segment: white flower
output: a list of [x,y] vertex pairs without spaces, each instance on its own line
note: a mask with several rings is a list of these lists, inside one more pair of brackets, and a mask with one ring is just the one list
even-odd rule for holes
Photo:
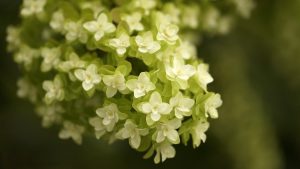
[[33,103],[35,103],[37,100],[37,96],[38,92],[36,87],[29,81],[25,78],[21,78],[23,79],[19,79],[17,83],[18,89],[17,93],[18,97],[23,98],[27,98],[25,97],[29,98],[29,100]]
[[210,116],[212,118],[218,118],[218,114],[217,109],[219,107],[222,105],[222,101],[220,95],[218,94],[214,94],[210,96],[206,101],[204,106],[205,108],[205,112],[207,117]]
[[157,40],[162,41],[166,41],[168,44],[173,45],[174,45],[179,38],[178,33],[179,29],[177,25],[171,24],[166,23],[168,24],[161,23],[163,24],[158,25],[158,27]]
[[187,86],[187,80],[192,76],[195,74],[195,68],[191,65],[185,65],[183,61],[176,58],[174,58],[172,66],[168,64],[166,66],[166,71],[167,77],[169,80],[178,82],[180,84],[181,88],[185,89]]
[[47,1],[45,0],[24,0],[23,3],[23,8],[21,10],[21,15],[26,17],[31,15],[36,14],[43,12],[44,8],[44,5],[45,7]]
[[88,91],[92,89],[98,84],[101,82],[101,76],[98,74],[97,67],[95,64],[91,64],[85,69],[87,70],[79,69],[75,70],[74,75],[75,73],[75,76],[78,80],[82,81],[82,86],[85,91]]
[[119,72],[117,72],[113,75],[104,75],[103,80],[103,81],[107,88],[106,92],[106,96],[110,98],[114,96],[117,92],[118,90],[121,91],[125,90],[126,88],[124,75]]
[[130,40],[129,40],[130,38],[127,33],[122,33],[121,35],[116,38],[110,40],[109,42],[109,46],[111,46],[116,49],[117,54],[121,56],[123,56],[126,52],[127,49],[130,45]]
[[65,37],[68,42],[72,42],[76,40],[78,40],[82,43],[86,43],[88,39],[88,35],[87,34],[84,30],[82,26],[81,22],[67,22],[64,26],[64,28],[66,32]]
[[138,51],[142,53],[147,53],[152,54],[158,51],[161,47],[159,43],[153,40],[153,36],[151,31],[149,31],[147,32],[142,35],[140,35],[136,36],[135,41],[138,46]]
[[164,5],[164,14],[165,12],[167,16],[169,21],[172,23],[178,24],[180,20],[179,19],[179,15],[181,14],[181,10],[176,7],[174,3],[168,3]]
[[62,11],[60,10],[59,10],[54,13],[53,14],[50,22],[50,26],[53,30],[58,31],[60,32],[64,30],[64,23],[65,19]]
[[197,122],[193,122],[195,123],[193,124],[191,133],[193,141],[193,145],[194,147],[198,147],[201,143],[201,141],[204,142],[206,141],[206,137],[205,133],[208,129],[209,128],[209,124],[208,122],[198,121]]
[[49,127],[53,124],[61,122],[62,118],[62,116],[61,114],[65,111],[60,105],[54,104],[52,105],[44,105],[38,106],[36,110],[39,116],[41,116],[42,120],[42,126],[45,127]]
[[193,29],[196,29],[199,25],[199,13],[200,11],[198,6],[188,6],[183,9],[182,20],[182,24],[189,27]]
[[192,113],[191,109],[193,106],[195,102],[194,100],[187,97],[183,97],[182,93],[180,92],[178,92],[174,98],[173,96],[170,100],[170,104],[173,108],[175,111],[175,115],[178,119],[182,119],[184,115],[185,116],[190,116]]
[[148,76],[146,72],[141,72],[138,78],[139,79],[132,79],[127,81],[126,85],[128,88],[130,90],[134,92],[134,97],[137,98],[141,97],[145,95],[150,91],[154,90],[155,89],[155,85],[151,82],[149,77]]
[[[105,127],[106,131],[111,132],[113,129],[116,123],[119,121],[120,117],[119,117],[121,113],[118,109],[117,105],[114,103],[109,104],[109,105],[102,108],[98,108],[96,111],[96,114],[102,119],[102,123]],[[99,130],[101,128],[100,124],[99,126]]]
[[[143,113],[147,114],[147,119],[151,118],[150,119],[155,122],[160,120],[161,116],[161,115],[165,115],[170,113],[172,109],[168,103],[166,103],[162,102],[162,99],[160,95],[157,91],[156,91],[152,93],[150,97],[149,102],[145,102],[140,104],[139,108]],[[148,124],[152,124],[148,121],[147,122]]]
[[154,159],[154,161],[157,165],[160,161],[164,162],[167,158],[174,158],[176,153],[175,148],[167,141],[164,142],[160,144],[156,147],[156,155]]
[[82,134],[84,133],[85,129],[83,126],[75,124],[69,121],[65,121],[63,124],[64,127],[63,128],[59,133],[59,138],[64,139],[72,138],[73,139],[75,143],[80,144],[82,143]]
[[104,124],[103,125],[103,120],[101,118],[97,117],[94,117],[89,119],[89,124],[93,126],[95,131],[95,135],[97,139],[100,139],[106,132],[106,128]]
[[162,142],[167,138],[169,142],[173,143],[174,144],[178,144],[180,141],[179,135],[177,130],[181,125],[181,120],[180,120],[176,118],[174,119],[173,119],[164,123],[160,123],[157,127],[157,131],[156,132],[153,136],[155,136],[155,138],[154,138],[157,143],[161,143]]
[[44,98],[46,103],[49,104],[56,100],[58,101],[62,101],[64,98],[65,93],[64,89],[64,85],[62,79],[57,75],[54,79],[53,81],[48,81],[48,80],[43,82],[43,88],[46,92],[45,98]]
[[90,21],[83,24],[83,27],[90,32],[94,34],[94,37],[96,41],[98,41],[107,33],[111,33],[115,31],[116,29],[115,25],[112,23],[108,22],[108,18],[106,14],[105,13],[101,13],[97,19],[96,21]]
[[208,65],[206,64],[199,64],[197,68],[196,75],[197,82],[199,83],[200,87],[206,91],[207,89],[207,84],[211,83],[212,81],[213,83],[213,79],[211,75],[209,74],[208,69]]
[[128,25],[130,30],[130,32],[137,31],[143,31],[144,29],[144,27],[142,23],[141,22],[142,17],[141,13],[137,12],[135,12],[130,15],[124,15],[121,19],[125,21]]
[[17,53],[16,53],[14,58],[17,63],[22,64],[24,65],[26,69],[30,69],[33,62],[36,57],[37,59],[40,53],[38,50],[31,48],[25,45],[23,45],[20,47],[20,51]]
[[141,140],[141,136],[144,136],[148,134],[148,129],[139,129],[137,125],[130,120],[126,120],[125,125],[124,123],[124,128],[120,129],[116,135],[116,137],[121,139],[125,139],[129,138],[129,142],[132,147],[136,149],[140,146]]
[[133,0],[134,6],[134,7],[139,8],[141,8],[145,10],[145,14],[148,15],[150,10],[156,6],[156,0],[135,0],[134,2]]
[[43,59],[43,60],[41,64],[41,71],[43,72],[47,72],[51,70],[51,69],[56,67],[60,61],[61,51],[62,50],[58,47],[54,48],[42,48],[41,51],[41,55]]
[[69,56],[67,60],[68,61],[61,62],[58,66],[58,68],[65,72],[68,72],[73,69],[78,68],[84,68],[86,64],[86,62],[80,59],[78,55],[76,53],[72,52]]
[[188,41],[185,41],[181,43],[180,46],[175,49],[175,51],[174,55],[178,58],[182,58],[186,60],[192,59],[196,58],[196,54],[197,54],[196,48],[192,43]]
[[12,51],[17,49],[20,48],[21,44],[20,33],[20,29],[15,27],[9,26],[7,29],[7,35],[6,39],[8,46],[8,51],[12,52]]

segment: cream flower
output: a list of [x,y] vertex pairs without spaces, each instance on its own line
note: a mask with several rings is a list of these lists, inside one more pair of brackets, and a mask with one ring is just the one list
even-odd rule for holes
[[53,13],[50,23],[50,27],[56,31],[59,31],[60,32],[64,30],[64,25],[65,19],[62,11],[60,10],[56,11],[55,13]]
[[79,80],[82,81],[82,86],[85,91],[88,91],[92,89],[98,84],[101,82],[101,77],[98,73],[97,66],[95,64],[91,64],[85,69],[87,70],[79,69],[75,70],[74,75],[75,73],[75,77]]
[[56,100],[58,101],[62,101],[64,98],[65,93],[64,88],[63,82],[61,78],[57,75],[54,79],[53,81],[48,81],[48,80],[43,82],[43,88],[46,92],[45,98],[44,98],[46,103],[49,104]]
[[75,142],[75,143],[80,144],[82,143],[82,134],[84,133],[85,129],[83,126],[76,124],[73,123],[69,121],[65,121],[63,124],[64,127],[63,128],[59,133],[59,138],[64,139],[72,138]]
[[194,149],[195,147],[199,147],[201,143],[201,141],[204,142],[206,141],[206,137],[205,133],[208,129],[209,128],[209,124],[208,122],[198,121],[196,123],[195,121],[192,127],[191,135],[192,135]]
[[174,119],[173,119],[164,123],[160,123],[157,127],[157,130],[153,136],[157,136],[154,138],[157,143],[161,143],[162,142],[167,138],[168,141],[174,144],[178,144],[180,141],[179,135],[177,130],[181,125],[181,120],[180,120],[176,118]]
[[164,142],[160,144],[156,147],[156,155],[154,159],[154,161],[157,165],[160,161],[164,162],[167,158],[174,158],[176,153],[175,148],[167,141]]
[[76,53],[72,52],[68,57],[68,59],[66,61],[62,62],[58,65],[58,68],[63,71],[68,73],[70,70],[78,68],[84,68],[86,64],[86,62],[80,59],[78,55]]
[[118,91],[122,91],[126,89],[126,87],[124,75],[119,72],[117,72],[113,75],[104,75],[103,80],[103,81],[107,88],[106,91],[106,96],[110,98],[114,96],[117,92]]
[[47,72],[56,67],[59,63],[60,62],[61,50],[59,47],[54,47],[56,48],[42,48],[41,51],[41,55],[43,59],[41,66],[41,71],[43,72]]
[[87,34],[84,30],[82,26],[81,22],[67,22],[64,26],[64,28],[66,32],[65,36],[67,41],[70,42],[74,42],[72,41],[78,40],[82,43],[86,43],[88,39],[88,35]]
[[179,38],[178,33],[179,29],[177,25],[171,24],[161,24],[158,26],[158,30],[157,37],[156,35],[157,40],[162,41],[166,41],[168,44],[173,45],[174,45]]
[[207,117],[210,116],[212,118],[218,118],[218,113],[217,108],[221,106],[222,104],[221,96],[218,94],[214,94],[210,96],[206,101],[204,106],[205,108],[205,112]]
[[[119,114],[121,113],[118,108],[116,104],[114,103],[112,103],[102,108],[98,108],[96,111],[96,114],[102,119],[102,123],[105,127],[106,131],[111,132],[113,129],[115,125],[119,120],[120,119]],[[98,129],[102,128],[101,127],[99,124]]]
[[109,46],[110,46],[116,49],[116,53],[120,56],[122,56],[126,53],[127,49],[130,45],[130,38],[128,34],[126,33],[122,33],[121,35],[116,38],[110,40],[109,42]]
[[142,23],[141,22],[142,17],[141,13],[137,12],[135,12],[130,15],[124,15],[121,19],[127,23],[129,27],[130,31],[130,32],[137,31],[143,31],[144,29],[144,27]]
[[45,7],[47,1],[45,0],[24,0],[23,3],[23,8],[21,10],[21,15],[26,17],[31,15],[36,14],[43,12],[44,8],[44,5]]
[[95,131],[95,135],[97,139],[99,139],[105,134],[107,129],[105,125],[103,124],[103,120],[101,118],[97,117],[94,117],[89,119],[89,124],[93,126]]
[[159,43],[153,40],[153,37],[152,32],[149,31],[147,32],[142,35],[138,35],[135,39],[135,41],[138,47],[138,51],[142,53],[147,53],[152,54],[158,51],[161,47]]
[[138,78],[139,79],[132,79],[127,81],[126,85],[128,88],[130,90],[134,92],[134,97],[137,98],[141,97],[145,95],[150,91],[154,90],[155,89],[155,85],[151,82],[149,77],[147,73],[145,72],[141,72]]
[[170,100],[170,104],[173,108],[175,111],[175,115],[178,119],[182,119],[184,115],[185,116],[190,116],[192,114],[192,110],[191,109],[193,106],[195,102],[194,100],[187,97],[184,97],[181,92],[178,92],[174,98],[173,96]]

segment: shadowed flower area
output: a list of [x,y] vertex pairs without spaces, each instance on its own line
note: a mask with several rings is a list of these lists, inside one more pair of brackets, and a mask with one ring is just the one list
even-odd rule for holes
[[[109,74],[97,69],[98,63],[89,64],[74,52],[67,57],[71,60],[60,65],[60,48],[42,48],[41,53],[42,61],[39,71],[46,72],[56,69],[66,73],[76,68],[73,76],[79,91],[91,95],[101,88],[100,98],[113,98],[129,93],[136,100],[142,99],[134,108],[145,120],[142,124],[134,118],[128,120],[128,113],[123,111],[129,106],[126,100],[121,105],[111,102],[97,101],[105,106],[95,108],[90,119],[90,113],[78,120],[91,127],[74,124],[71,117],[59,115],[65,113],[66,107],[52,104],[70,97],[66,88],[64,77],[54,76],[40,84],[40,89],[33,88],[25,79],[19,80],[22,76],[22,67],[14,62],[23,56],[16,57],[6,50],[15,50],[12,46],[8,46],[6,40],[8,26],[20,23],[20,12],[21,1],[0,0],[0,78],[0,168],[7,169],[88,169],[107,168],[111,169],[126,168],[136,169],[141,168],[178,168],[196,169],[200,168],[219,169],[299,169],[300,139],[299,129],[300,87],[299,69],[300,59],[300,21],[300,1],[260,0],[253,3],[248,0],[227,0],[222,2],[233,2],[240,6],[237,11],[243,18],[238,17],[230,18],[226,17],[218,19],[219,23],[205,22],[199,29],[196,18],[184,16],[180,22],[176,18],[167,18],[174,23],[181,22],[179,28],[174,24],[160,24],[154,37],[143,23],[143,16],[139,12],[122,16],[124,21],[128,23],[128,31],[119,31],[104,12],[97,16],[87,15],[95,19],[84,23],[70,22],[64,25],[59,24],[63,14],[58,11],[52,15],[55,19],[49,24],[56,31],[67,30],[62,38],[69,42],[77,41],[84,44],[88,41],[98,44],[112,34],[117,34],[107,41],[108,46],[102,49],[112,52],[114,57],[119,58],[127,57],[133,49],[144,62],[136,62],[137,58],[128,58],[128,63],[136,63],[140,69],[133,70],[133,78],[128,79],[128,64]],[[198,64],[173,61],[166,66],[163,80],[175,83],[182,90],[173,95],[168,96],[168,92],[163,93],[157,83],[153,82],[153,74],[149,73],[148,62],[144,55],[150,56],[162,50],[167,46],[176,44],[182,36],[177,35],[183,25],[193,30],[185,35],[189,40],[179,46],[176,52],[186,60],[193,60],[197,55],[201,60]],[[191,114],[189,110],[196,105],[199,100],[191,98],[189,93],[181,91],[194,90],[185,86],[189,78],[195,79],[195,84],[201,85],[201,92],[215,91],[220,94],[211,94],[205,103],[201,107],[203,114],[210,121],[198,121],[189,127],[191,140],[178,144],[183,136],[184,128],[179,128]],[[150,133],[154,135],[148,139],[157,143],[153,156],[149,159],[142,159],[146,148],[140,147],[141,143],[147,145],[145,137]],[[136,3],[146,16],[155,6],[151,1],[136,0],[145,4]],[[38,6],[43,6],[45,1],[40,0],[36,8],[21,11],[22,16],[43,12]],[[118,141],[109,144],[112,138],[97,140],[117,127],[115,136]],[[220,15],[215,8],[207,8],[203,20]],[[74,115],[81,115],[81,102],[73,105]],[[36,51],[26,48],[18,48],[26,53],[34,58]],[[229,14],[225,7],[221,8],[224,4],[216,2],[216,6],[222,12]],[[164,11],[176,13],[172,5],[166,5]],[[51,106],[34,106],[29,102],[43,102]],[[52,125],[54,121],[61,121],[61,118],[69,118],[58,126]],[[8,38],[11,44],[18,46],[18,39]],[[43,90],[45,95],[36,97],[38,90]],[[246,3],[253,11],[242,8]],[[190,8],[190,16],[198,11]],[[171,113],[173,120],[165,120]],[[22,60],[23,67],[30,63]],[[24,86],[23,90],[18,90],[18,86]],[[27,100],[18,98],[26,95]],[[156,162],[164,161],[163,163],[155,164],[152,159]],[[197,43],[197,51],[192,47]],[[133,32],[144,31],[138,35]],[[153,129],[144,127],[154,125]],[[98,51],[98,55],[103,55],[102,51]],[[94,105],[92,101],[85,105]],[[51,116],[55,111],[58,116]],[[225,26],[230,22],[230,28]],[[128,39],[134,34],[135,38]]]

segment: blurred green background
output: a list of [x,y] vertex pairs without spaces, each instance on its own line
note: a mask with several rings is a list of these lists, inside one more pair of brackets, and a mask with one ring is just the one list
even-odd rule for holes
[[41,127],[40,120],[35,114],[32,106],[26,101],[16,98],[16,81],[19,76],[18,67],[13,62],[11,55],[6,52],[5,37],[7,25],[19,23],[18,12],[21,0],[0,0],[0,121],[0,169],[117,169],[121,168],[140,169],[168,168],[201,169],[300,169],[300,163],[300,64],[300,0],[260,0],[256,2],[256,7],[250,19],[238,21],[236,27],[227,35],[219,37],[204,37],[199,48],[199,54],[210,66],[211,72],[215,79],[211,89],[220,92],[225,103],[220,110],[220,119],[212,121],[208,136],[207,142],[195,150],[190,146],[186,147],[182,145],[176,146],[177,154],[175,158],[158,165],[154,165],[152,159],[142,160],[142,154],[131,149],[126,142],[118,142],[111,145],[88,137],[84,138],[83,146],[78,146],[71,141],[64,141],[57,138],[58,128],[45,129]]

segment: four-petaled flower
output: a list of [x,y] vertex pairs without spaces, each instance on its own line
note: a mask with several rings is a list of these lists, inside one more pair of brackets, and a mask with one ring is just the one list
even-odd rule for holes
[[141,140],[141,136],[144,136],[148,134],[148,129],[139,129],[137,125],[133,122],[130,120],[126,120],[125,125],[124,123],[124,128],[123,128],[117,132],[116,137],[120,139],[125,139],[129,138],[129,142],[132,147],[136,149],[140,146]]
[[83,24],[83,27],[87,30],[92,33],[94,33],[94,39],[97,41],[101,40],[103,36],[107,33],[110,33],[115,32],[116,28],[114,24],[109,22],[108,20],[108,16],[104,13],[101,13],[98,17],[96,21],[90,21]]
[[84,29],[83,30],[82,23],[80,22],[73,22],[73,21],[65,23],[64,28],[65,32],[66,30],[65,37],[68,42],[72,42],[76,40],[78,40],[82,43],[86,43],[88,39],[87,31],[86,33]]
[[206,91],[207,89],[207,84],[211,83],[212,81],[213,83],[213,79],[211,75],[209,74],[208,69],[208,65],[204,64],[199,64],[197,68],[196,75],[197,82],[199,83],[200,87]]
[[155,141],[158,143],[160,143],[164,141],[167,138],[168,141],[174,144],[178,144],[180,141],[179,135],[177,130],[181,125],[181,120],[175,118],[171,120],[164,123],[159,123],[161,124],[157,125],[157,130],[153,136]]
[[45,98],[44,98],[46,103],[49,104],[51,104],[54,100],[61,101],[64,99],[65,91],[64,92],[64,87],[62,79],[57,75],[54,79],[53,81],[44,81],[43,84],[43,88],[46,92]]
[[73,139],[75,143],[80,144],[82,143],[82,134],[84,133],[85,129],[83,126],[76,124],[73,123],[69,121],[65,121],[63,124],[64,127],[63,128],[60,132],[59,134],[59,138],[64,139],[72,138]]
[[145,95],[150,91],[154,90],[155,89],[155,85],[151,82],[149,77],[148,76],[146,72],[141,72],[138,78],[139,79],[131,79],[127,81],[126,85],[128,88],[130,90],[134,92],[134,97],[137,98],[141,97]]
[[[114,103],[112,103],[102,108],[98,108],[96,111],[96,114],[102,119],[102,123],[105,127],[106,131],[111,132],[113,129],[116,123],[119,121],[121,112],[119,110],[116,104]],[[97,127],[98,127],[98,132],[101,128],[101,125],[97,124],[99,125],[93,125]]]
[[45,6],[47,1],[45,0],[24,0],[23,4],[23,8],[21,10],[21,15],[26,16],[26,17],[31,15],[36,14],[43,12],[44,6]]
[[156,148],[156,154],[154,160],[154,161],[157,165],[160,161],[164,162],[167,158],[174,158],[174,157],[176,153],[175,149],[168,141],[164,141],[163,143],[158,144],[158,146]]
[[194,147],[198,147],[201,143],[201,141],[204,142],[206,141],[206,137],[205,133],[208,129],[209,127],[209,123],[204,121],[197,121],[195,122],[194,123],[192,127],[191,132],[191,133],[193,141],[193,145]]
[[94,86],[100,83],[101,81],[101,77],[98,73],[97,66],[95,64],[91,64],[85,69],[87,70],[79,69],[75,70],[74,75],[75,73],[75,77],[79,80],[82,81],[82,86],[85,91],[88,91],[94,88]]
[[135,41],[138,47],[138,51],[141,53],[147,53],[152,54],[158,51],[161,47],[159,43],[153,40],[153,36],[152,32],[148,31],[141,35],[136,36]]
[[84,68],[86,64],[86,62],[80,59],[78,55],[76,53],[72,52],[69,56],[68,60],[60,63],[58,67],[61,70],[65,72],[68,72],[73,69],[80,68]]
[[157,40],[162,41],[166,41],[168,44],[173,45],[174,45],[179,38],[178,34],[179,28],[174,24],[160,24],[158,27]]
[[160,120],[161,116],[162,115],[166,115],[170,113],[172,109],[170,105],[167,103],[162,102],[162,99],[159,93],[155,91],[155,92],[152,93],[150,97],[149,102],[145,102],[140,104],[139,108],[143,113],[147,114],[147,121],[148,125],[152,123],[151,121],[155,122]]
[[210,116],[212,118],[218,118],[218,113],[217,108],[221,106],[222,104],[221,96],[218,94],[214,94],[212,95],[206,100],[204,105],[205,111],[205,113],[207,117]]
[[184,97],[181,92],[178,92],[174,98],[173,96],[170,100],[170,104],[173,108],[175,112],[175,116],[179,119],[182,119],[184,115],[185,116],[190,116],[192,113],[191,109],[193,106],[195,102],[194,100],[187,97]]
[[103,120],[101,118],[97,117],[94,117],[89,119],[89,124],[93,126],[95,131],[95,135],[97,139],[99,139],[106,133],[107,129],[107,127],[103,124]]
[[125,21],[129,27],[130,31],[130,32],[137,31],[143,31],[144,29],[144,27],[142,23],[141,22],[142,17],[141,13],[137,12],[135,12],[130,15],[124,15],[121,19]]
[[116,49],[117,54],[120,56],[122,56],[126,53],[127,49],[130,45],[130,38],[128,34],[126,33],[122,33],[121,35],[116,38],[110,40],[109,42],[109,46],[110,46]]
[[103,80],[103,81],[107,88],[106,91],[106,96],[110,98],[114,96],[117,92],[118,90],[121,91],[125,90],[126,88],[125,79],[123,74],[117,71],[114,75],[104,75]]
[[61,49],[57,47],[58,48],[42,48],[41,53],[41,55],[43,59],[41,66],[41,71],[43,72],[47,72],[51,70],[51,69],[56,67],[60,61],[61,51]]

